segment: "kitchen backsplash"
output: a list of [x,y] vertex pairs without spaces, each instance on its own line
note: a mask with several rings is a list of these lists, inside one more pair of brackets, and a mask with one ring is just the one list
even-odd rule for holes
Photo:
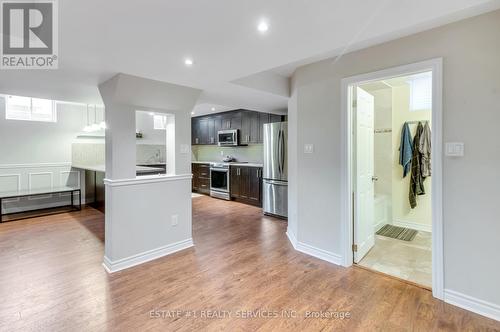
[[[72,143],[72,162],[74,165],[93,166],[105,164],[105,143]],[[165,163],[165,158],[166,150],[164,145],[137,144],[136,149],[136,164],[144,164]]]
[[166,159],[165,157],[166,149],[165,145],[139,144],[136,147],[136,156],[137,164],[147,164],[160,163],[164,163]]
[[195,161],[221,161],[225,156],[230,155],[234,157],[237,161],[248,162],[254,162],[263,163],[263,144],[252,144],[247,146],[233,147],[223,147],[208,145],[193,145],[192,147],[193,157]]
[[72,165],[90,166],[105,165],[105,143],[72,143]]

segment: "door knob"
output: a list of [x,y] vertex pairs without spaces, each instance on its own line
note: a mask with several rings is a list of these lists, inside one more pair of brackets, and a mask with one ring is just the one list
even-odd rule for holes
[[376,176],[372,176],[372,181],[378,181],[378,177]]

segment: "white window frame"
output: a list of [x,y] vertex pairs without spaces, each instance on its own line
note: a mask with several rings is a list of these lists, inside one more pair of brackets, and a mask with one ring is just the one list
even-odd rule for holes
[[[432,72],[425,72],[414,75],[407,81],[410,86],[410,93],[409,108],[410,112],[414,112],[430,110],[432,109]],[[421,91],[417,91],[418,88]]]
[[[155,130],[166,130],[167,120],[167,116],[165,115],[158,114],[154,114],[153,117],[153,126]],[[157,118],[159,123],[161,121],[162,125],[158,125],[157,120]],[[160,117],[163,119],[161,120],[159,120],[158,117]]]
[[[55,100],[51,100],[40,98],[36,98],[21,96],[14,96],[8,95],[4,97],[5,99],[5,120],[27,121],[40,122],[57,123],[57,109]],[[9,113],[9,99],[12,97],[29,98],[30,102],[29,117],[25,119],[14,116]],[[46,100],[50,101],[52,106],[50,119],[46,120],[34,117],[33,114],[33,100],[35,99]]]

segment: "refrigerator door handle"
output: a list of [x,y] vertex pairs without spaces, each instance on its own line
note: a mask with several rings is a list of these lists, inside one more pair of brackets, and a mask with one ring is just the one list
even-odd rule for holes
[[281,158],[281,137],[282,133],[281,128],[278,133],[277,151],[278,159],[277,157],[278,165],[278,170],[280,174],[280,178],[282,173]]
[[287,186],[288,184],[287,182],[271,180],[264,180],[264,182],[270,184],[274,185]]
[[285,135],[283,130],[281,130],[281,157],[281,168],[282,176],[284,172],[285,158]]

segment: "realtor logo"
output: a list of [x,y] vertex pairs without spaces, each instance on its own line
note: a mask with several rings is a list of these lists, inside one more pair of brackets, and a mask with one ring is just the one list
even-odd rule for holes
[[1,14],[2,22],[0,26],[2,39],[0,52],[1,58],[0,69],[57,69],[58,63],[58,44],[57,5],[56,0],[35,0],[31,1],[1,0]]

